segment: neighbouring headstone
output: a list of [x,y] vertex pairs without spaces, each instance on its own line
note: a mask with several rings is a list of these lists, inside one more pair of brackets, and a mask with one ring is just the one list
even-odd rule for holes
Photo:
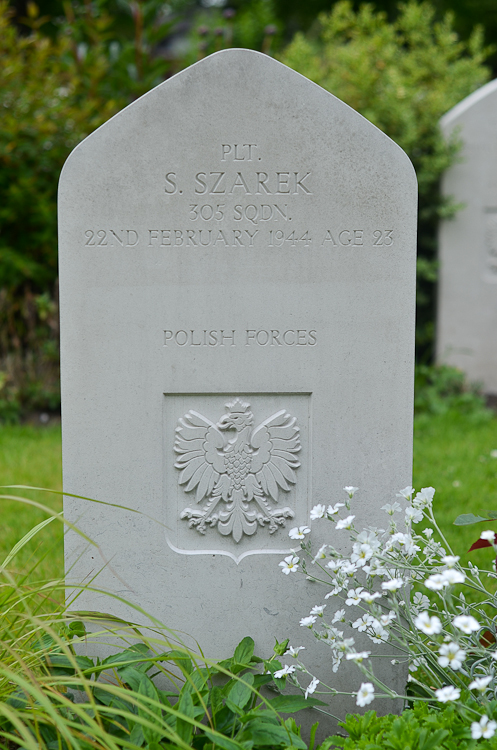
[[497,112],[497,81],[492,81],[469,96],[447,113],[441,120],[442,130],[447,137],[454,135],[462,140],[462,149],[457,163],[446,172],[442,187],[444,195],[451,196],[462,207],[453,218],[441,223],[439,235],[439,277],[437,339],[437,360],[458,367],[464,371],[470,380],[481,383],[486,393],[497,395]]
[[[265,55],[244,49],[215,53],[156,88],[110,120],[75,149],[65,165],[60,184],[60,262],[64,491],[139,510],[140,514],[66,497],[65,514],[98,544],[100,554],[73,533],[66,535],[67,581],[90,581],[133,601],[169,625],[195,636],[210,657],[224,657],[247,633],[255,638],[258,653],[271,654],[275,636],[297,646],[306,640],[306,663],[321,679],[343,690],[359,689],[360,671],[334,676],[322,645],[298,624],[323,595],[301,575],[283,576],[278,563],[294,544],[287,535],[290,527],[308,523],[311,506],[342,499],[344,484],[362,488],[354,500],[358,524],[386,524],[380,507],[411,478],[416,206],[416,180],[412,165],[402,150],[364,118],[318,86]],[[75,603],[78,608],[109,611],[110,602],[88,591]],[[403,691],[406,672],[387,661],[380,675]],[[316,545],[329,540],[330,525],[323,522],[312,530]],[[114,613],[126,615],[126,606],[115,601]]]

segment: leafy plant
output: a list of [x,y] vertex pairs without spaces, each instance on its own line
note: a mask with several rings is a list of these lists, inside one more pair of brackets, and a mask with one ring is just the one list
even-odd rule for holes
[[459,369],[446,365],[433,365],[417,364],[415,370],[415,397],[414,406],[416,415],[425,414],[444,414],[451,410],[471,416],[474,420],[490,419],[493,413],[486,408],[485,401],[477,384],[469,384],[464,373]]
[[[309,580],[325,584],[328,590],[325,599],[339,600],[340,609],[325,617],[326,603],[316,605],[300,621],[331,654],[333,671],[339,671],[343,662],[355,663],[365,679],[354,694],[358,706],[363,707],[375,700],[377,689],[382,697],[431,703],[437,705],[454,704],[471,727],[472,738],[494,736],[497,724],[493,719],[497,705],[497,654],[492,648],[497,641],[494,614],[497,604],[494,582],[497,576],[494,570],[480,570],[470,563],[463,567],[458,556],[453,553],[437,524],[433,511],[434,488],[429,487],[417,492],[410,486],[397,493],[404,507],[396,500],[381,508],[390,519],[388,530],[368,526],[360,531],[355,527],[352,503],[358,487],[344,487],[347,498],[333,506],[317,505],[311,510],[311,521],[327,520],[337,532],[348,532],[352,550],[340,551],[330,544],[323,544],[317,552],[312,550],[308,525],[290,529],[289,538],[299,540],[304,556],[289,555],[280,564],[283,574],[295,576],[300,568]],[[377,645],[390,643],[394,651],[393,664],[404,664],[410,671],[407,692],[398,692],[376,676],[371,651],[356,651],[354,632],[362,633]],[[288,650],[295,663],[284,667],[295,685],[300,687],[299,673],[309,673],[299,655],[300,648]],[[321,685],[321,692],[327,691],[332,698],[338,692],[334,686]],[[430,523],[421,533],[417,533],[414,526],[423,521]],[[493,547],[497,551],[497,536],[487,531]],[[401,531],[393,517],[401,513]]]
[[[216,662],[188,648],[173,632],[150,617],[146,626],[124,621],[106,613],[78,612],[59,605],[65,581],[35,581],[33,569],[26,572],[16,572],[15,562],[21,550],[52,521],[64,523],[63,515],[47,510],[49,517],[36,526],[15,545],[0,567],[0,746],[12,749],[18,747],[28,750],[89,749],[115,750],[119,748],[156,750],[160,748],[250,750],[265,747],[307,749],[293,718],[282,719],[280,713],[292,713],[321,703],[315,699],[260,692],[266,686],[275,686],[272,674],[280,665],[276,652],[266,661],[254,655],[254,641],[248,636],[238,644],[231,658]],[[90,656],[103,648],[110,655],[103,657]],[[38,503],[18,498],[22,502],[41,507]],[[143,622],[146,613],[135,607]]]
[[[471,750],[476,747],[496,748],[497,739],[477,743],[461,714],[451,705],[435,708],[425,704],[416,703],[411,710],[404,711],[401,716],[390,714],[379,718],[374,711],[368,711],[364,715],[350,714],[339,724],[348,732],[348,737],[333,736],[319,746],[319,750],[327,750],[331,747],[339,747],[345,750],[416,750]],[[497,704],[492,707],[494,716]]]
[[439,184],[441,174],[455,160],[458,147],[457,140],[445,144],[437,122],[443,114],[487,80],[490,73],[483,63],[490,50],[483,49],[481,29],[475,29],[467,43],[460,41],[454,30],[451,16],[447,15],[442,22],[435,22],[435,12],[431,4],[410,1],[398,6],[399,11],[395,21],[390,24],[385,13],[376,12],[373,5],[365,4],[356,12],[349,0],[340,0],[329,13],[320,15],[317,24],[305,35],[299,32],[281,55],[280,60],[322,86],[362,114],[399,144],[410,156],[417,173],[419,189],[417,323],[416,335],[418,354],[429,360],[434,333],[436,265],[436,230],[439,219],[451,215],[457,208],[441,198]]

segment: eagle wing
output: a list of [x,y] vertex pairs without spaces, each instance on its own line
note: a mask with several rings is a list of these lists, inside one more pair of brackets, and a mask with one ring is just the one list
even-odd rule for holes
[[287,492],[296,481],[295,469],[299,467],[300,463],[296,455],[301,449],[299,428],[296,424],[296,419],[283,409],[272,415],[254,430],[251,437],[251,444],[256,453],[252,456],[251,473],[255,475],[265,494],[269,496],[276,502],[278,501],[279,487]]
[[191,409],[184,417],[179,419],[175,439],[174,450],[178,456],[174,466],[182,472],[178,480],[180,485],[187,485],[184,488],[186,492],[196,489],[196,498],[197,504],[211,494],[221,475],[226,472],[223,450],[225,446],[225,440],[222,434],[212,421]]

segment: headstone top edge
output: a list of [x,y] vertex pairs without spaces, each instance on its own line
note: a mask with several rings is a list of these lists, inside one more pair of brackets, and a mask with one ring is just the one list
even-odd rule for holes
[[459,118],[465,114],[468,110],[494,93],[497,89],[497,78],[485,84],[470,94],[452,108],[444,115],[440,119],[440,126],[443,131],[447,131],[456,125]]
[[181,78],[192,75],[194,69],[214,64],[223,57],[232,58],[251,58],[254,62],[263,60],[278,69],[285,72],[288,76],[297,78],[304,82],[320,96],[333,100],[340,106],[362,120],[396,148],[404,160],[408,162],[417,189],[417,179],[415,170],[411,160],[401,146],[373,123],[352,107],[329,91],[300,73],[270,56],[258,51],[245,48],[233,48],[218,51],[192,64],[151,89],[111,117],[77,144],[67,157],[62,168],[59,178],[58,190],[60,191],[63,183],[64,173],[69,162],[74,154],[79,151],[100,131],[108,127],[110,123],[122,117],[129,108],[134,108],[146,99],[156,94],[159,89],[168,88]]

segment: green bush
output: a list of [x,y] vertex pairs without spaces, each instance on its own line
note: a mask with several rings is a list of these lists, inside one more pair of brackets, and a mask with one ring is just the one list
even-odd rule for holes
[[489,79],[489,71],[483,64],[488,51],[483,48],[481,30],[475,30],[467,43],[460,41],[453,29],[451,16],[447,16],[442,23],[434,23],[434,9],[427,3],[410,2],[399,6],[398,20],[389,24],[385,13],[376,13],[372,5],[364,5],[356,13],[348,0],[343,0],[335,5],[331,13],[321,15],[312,31],[306,35],[298,33],[280,57],[281,61],[317,83],[344,101],[381,129],[405,150],[413,162],[419,182],[417,325],[418,354],[429,358],[434,332],[436,264],[436,228],[439,217],[449,215],[455,208],[440,198],[439,183],[441,173],[456,159],[457,143],[444,144],[437,123],[441,116],[461,100]]
[[[497,736],[487,740],[483,739],[478,740],[472,739],[467,718],[462,717],[452,704],[438,709],[425,704],[416,703],[412,709],[404,711],[400,717],[394,714],[378,717],[374,711],[369,711],[362,716],[357,714],[347,716],[346,720],[339,725],[348,732],[348,737],[335,736],[321,744],[319,750],[327,750],[332,747],[338,747],[344,750],[457,750],[472,750],[477,747],[488,750],[497,747]],[[497,714],[497,702],[493,701],[493,715]],[[468,703],[469,710],[475,707],[470,699]]]
[[430,365],[418,364],[415,370],[415,397],[414,406],[416,415],[425,414],[444,414],[451,410],[470,416],[478,421],[492,418],[492,412],[487,408],[479,385],[468,383],[466,376],[460,369],[446,365]]

